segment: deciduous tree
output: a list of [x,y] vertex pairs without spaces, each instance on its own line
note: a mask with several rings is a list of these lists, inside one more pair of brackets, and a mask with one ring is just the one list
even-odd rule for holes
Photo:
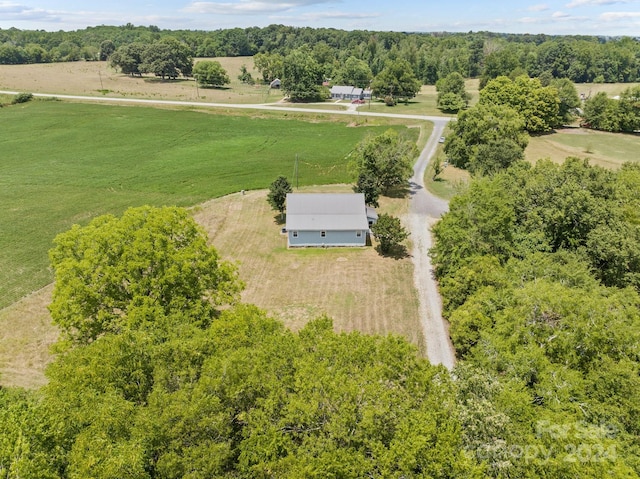
[[337,71],[336,76],[332,79],[334,84],[351,85],[361,88],[365,88],[369,86],[373,76],[369,65],[364,61],[350,55]]
[[522,151],[527,146],[529,137],[524,130],[524,121],[521,115],[509,106],[492,104],[479,104],[460,113],[457,121],[452,123],[453,134],[449,135],[445,143],[444,150],[452,164],[460,168],[468,168],[472,158],[476,163],[480,163],[474,159],[480,145],[498,144],[508,140]]
[[467,107],[470,96],[465,89],[464,79],[461,74],[457,72],[453,72],[445,77],[440,79],[436,83],[436,89],[438,93],[437,104],[439,109],[446,112],[456,112]]
[[371,229],[374,236],[379,243],[381,253],[386,254],[390,252],[404,241],[409,235],[408,231],[402,226],[399,218],[384,213],[379,215],[378,219]]
[[609,98],[605,92],[599,92],[591,98],[585,101],[584,108],[583,118],[586,125],[594,129],[614,132],[619,130],[620,126],[619,122],[620,120],[618,108],[619,104],[616,100]]
[[558,92],[560,102],[559,107],[559,116],[563,124],[571,124],[575,119],[577,115],[577,108],[580,107],[580,100],[577,91],[573,82],[566,78],[552,79],[549,85],[557,90]]
[[141,43],[134,42],[122,46],[112,53],[109,59],[112,67],[120,69],[122,73],[132,75],[142,75],[141,65],[143,61],[143,57],[146,46]]
[[286,205],[286,196],[293,191],[292,187],[286,177],[281,175],[270,185],[267,199],[273,210],[276,210],[280,212],[281,218],[283,218]]
[[415,97],[420,90],[421,86],[420,82],[416,77],[411,65],[405,60],[400,59],[388,62],[385,67],[375,78],[372,83],[373,94],[380,98],[388,96],[405,100]]
[[283,69],[282,88],[289,97],[290,101],[316,101],[322,98],[321,90],[322,80],[322,69],[312,55],[310,49],[306,48],[301,48],[293,51],[283,59]]
[[481,90],[479,103],[484,104],[492,104],[510,107],[515,110],[523,117],[526,130],[530,132],[546,132],[561,124],[559,113],[560,98],[557,90],[553,87],[543,87],[537,78],[532,79],[522,75],[513,80],[505,76],[501,76],[488,82],[485,87]]
[[378,201],[380,194],[380,189],[375,177],[365,172],[358,175],[358,179],[353,191],[357,193],[363,193],[365,198],[365,204],[375,207],[379,207]]
[[180,75],[187,76],[191,75],[193,67],[193,57],[190,49],[187,45],[172,37],[166,37],[149,45],[144,51],[140,68],[144,72],[152,73],[163,78],[175,79]]
[[277,53],[259,53],[254,56],[254,62],[255,68],[262,74],[264,83],[269,83],[275,79],[278,78],[282,79],[283,75],[283,56]]
[[230,81],[226,71],[218,61],[203,60],[196,64],[193,70],[193,74],[199,84],[203,86],[222,86],[229,83]]
[[413,162],[418,153],[416,145],[410,140],[401,136],[394,130],[388,130],[384,133],[374,137],[369,137],[360,142],[352,154],[351,166],[357,176],[364,175],[373,180],[380,191],[386,193],[395,188],[404,186],[413,173]]
[[50,311],[55,324],[59,326],[66,337],[77,343],[88,343],[106,333],[115,333],[138,327],[145,321],[161,321],[164,317],[180,316],[180,320],[205,325],[214,317],[214,306],[235,302],[243,285],[238,278],[236,266],[220,259],[215,249],[207,245],[207,236],[184,209],[176,208],[161,208],[142,207],[128,209],[120,218],[110,215],[98,217],[83,227],[76,225],[55,238],[55,246],[49,254],[55,277],[55,284]]

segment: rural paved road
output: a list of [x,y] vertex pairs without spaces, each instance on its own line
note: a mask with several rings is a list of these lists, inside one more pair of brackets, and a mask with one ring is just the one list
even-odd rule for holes
[[[414,174],[410,181],[410,201],[409,224],[413,245],[412,256],[415,265],[414,280],[419,296],[420,319],[427,348],[427,356],[432,364],[442,364],[451,371],[455,363],[454,350],[449,337],[447,324],[442,317],[442,305],[428,252],[432,243],[430,227],[448,208],[448,202],[429,193],[424,186],[424,174],[430,160],[434,154],[445,127],[451,118],[408,114],[385,113],[355,110],[351,108],[344,110],[334,110],[287,107],[280,104],[227,104],[185,101],[155,100],[51,94],[43,93],[32,93],[38,97],[55,97],[64,99],[110,103],[127,103],[159,105],[195,106],[234,109],[250,109],[314,113],[359,116],[399,118],[434,122],[434,129],[414,167]],[[3,94],[15,95],[20,92],[0,91]]]
[[[48,93],[33,93],[34,96],[39,97],[67,99],[73,100],[90,101],[105,103],[128,103],[156,105],[195,106],[230,109],[269,110],[278,111],[316,113],[338,115],[382,117],[409,119],[414,119],[424,121],[441,121],[447,117],[426,116],[422,115],[404,114],[385,113],[354,110],[334,110],[307,108],[287,107],[277,103],[267,104],[236,104],[165,100],[155,100],[98,96],[63,95]],[[0,94],[15,95],[19,93],[15,91],[0,91]]]

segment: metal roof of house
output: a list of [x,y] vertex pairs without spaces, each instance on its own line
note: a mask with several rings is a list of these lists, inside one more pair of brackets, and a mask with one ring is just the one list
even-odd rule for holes
[[331,94],[336,94],[351,95],[354,88],[353,86],[335,85],[333,87],[332,85],[331,90],[330,89]]
[[368,230],[368,224],[363,193],[340,194],[320,193],[311,193],[305,194],[289,193],[286,200],[286,230],[318,231],[331,230],[337,231],[354,230]]

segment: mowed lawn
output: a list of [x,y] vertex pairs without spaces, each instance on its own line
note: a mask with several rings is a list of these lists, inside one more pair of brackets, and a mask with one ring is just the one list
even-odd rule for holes
[[[48,267],[47,253],[56,234],[76,223],[84,224],[93,217],[107,213],[119,214],[128,207],[145,204],[189,206],[236,191],[265,188],[280,174],[292,177],[296,154],[299,159],[299,185],[342,183],[348,181],[347,156],[356,144],[368,134],[381,134],[387,127],[348,127],[345,123],[272,119],[136,107],[76,104],[53,101],[36,101],[0,109],[0,197],[3,207],[0,212],[0,309],[53,280]],[[417,136],[418,130],[408,133]]]

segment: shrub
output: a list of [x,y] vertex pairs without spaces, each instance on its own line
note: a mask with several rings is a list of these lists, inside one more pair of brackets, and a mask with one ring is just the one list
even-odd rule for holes
[[19,93],[13,98],[12,103],[13,104],[25,103],[31,101],[33,98],[33,94],[24,92],[23,93]]

